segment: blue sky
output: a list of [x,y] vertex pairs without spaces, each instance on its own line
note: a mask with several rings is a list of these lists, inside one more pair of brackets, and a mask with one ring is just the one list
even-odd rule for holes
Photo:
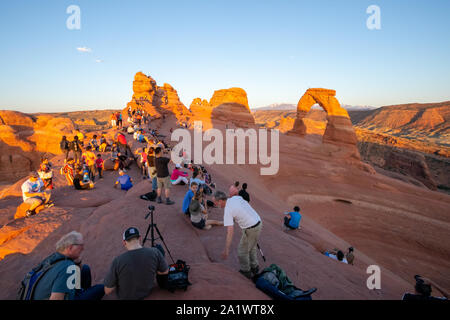
[[[198,1],[108,0],[15,0],[0,2],[0,109],[11,109],[27,112],[46,112],[90,109],[123,108],[132,97],[132,82],[135,72],[141,71],[152,76],[158,84],[169,83],[177,90],[182,101],[188,108],[193,98],[200,97],[209,100],[215,90],[237,86],[246,90],[251,108],[280,102],[297,103],[304,91],[311,87],[331,88],[337,90],[337,98],[342,104],[379,106],[412,102],[434,102],[450,100],[450,0],[429,1],[391,0],[274,1],[258,0],[227,1],[207,0]],[[381,11],[381,30],[370,30],[366,27],[367,7],[374,4],[379,6]],[[69,16],[65,11],[69,5],[78,5],[81,10],[81,30],[68,30],[65,24]],[[78,47],[90,48],[92,52],[79,52]]]

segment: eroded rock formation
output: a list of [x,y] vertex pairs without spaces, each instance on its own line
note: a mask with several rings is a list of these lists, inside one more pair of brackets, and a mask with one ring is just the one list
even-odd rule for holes
[[357,139],[351,121],[347,112],[344,108],[341,107],[338,101],[335,97],[336,91],[334,90],[318,88],[308,89],[298,102],[297,109],[297,114],[293,129],[289,132],[290,134],[305,135],[306,133],[306,127],[304,121],[306,115],[314,104],[318,104],[326,111],[328,122],[323,137],[323,141],[329,143],[341,143],[353,145],[356,145]]
[[177,92],[171,85],[166,83],[162,86],[158,86],[155,80],[150,76],[148,76],[141,72],[137,72],[133,82],[133,93],[132,100],[127,104],[127,108],[123,110],[123,115],[126,120],[127,114],[127,109],[131,106],[132,109],[137,109],[138,107],[146,111],[154,119],[159,119],[169,115],[173,115],[177,118],[178,122],[183,122],[188,120],[190,116],[190,112],[189,111],[180,100]]
[[193,116],[192,121],[202,121],[204,130],[219,125],[228,125],[243,128],[251,127],[255,125],[255,122],[248,105],[248,101],[246,91],[240,88],[234,87],[235,88],[216,90],[209,102],[198,98],[193,100],[190,106],[190,110]]

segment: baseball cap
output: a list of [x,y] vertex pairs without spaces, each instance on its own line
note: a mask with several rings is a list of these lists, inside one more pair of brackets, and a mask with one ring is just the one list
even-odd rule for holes
[[175,167],[177,168],[181,168],[180,164],[176,164]]
[[131,227],[126,230],[125,231],[123,235],[123,240],[127,241],[133,238],[140,237],[138,229],[134,227]]

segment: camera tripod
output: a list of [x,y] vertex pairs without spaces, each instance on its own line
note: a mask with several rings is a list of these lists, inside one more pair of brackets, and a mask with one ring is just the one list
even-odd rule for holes
[[[168,253],[173,263],[175,263],[175,262],[163,238],[163,237],[153,219],[153,214],[155,207],[152,205],[148,207],[149,211],[149,213],[145,216],[145,220],[146,219],[150,216],[151,219],[144,238],[142,244],[143,247],[148,237],[149,232],[150,232],[151,246],[155,248],[155,240],[160,239],[164,245],[164,246]],[[157,233],[159,237],[160,238],[155,238],[154,231],[155,229]]]

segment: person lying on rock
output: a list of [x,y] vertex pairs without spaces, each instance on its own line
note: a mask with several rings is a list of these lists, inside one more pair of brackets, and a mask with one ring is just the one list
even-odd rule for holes
[[242,230],[242,236],[238,248],[238,256],[240,267],[239,273],[250,279],[259,272],[259,265],[257,255],[257,244],[262,228],[262,220],[256,211],[251,207],[249,203],[239,196],[234,196],[229,199],[223,191],[216,191],[213,198],[214,204],[219,207],[224,209],[224,225],[227,229],[225,248],[222,254],[222,259],[227,259],[229,254],[229,250],[232,242],[234,229],[234,222],[236,221]]
[[141,238],[137,228],[129,227],[123,234],[123,244],[127,251],[114,259],[104,280],[105,292],[107,295],[111,294],[115,291],[119,299],[124,300],[140,300],[148,297],[151,293],[157,275],[168,275],[168,265],[161,251],[155,247],[149,248],[143,247],[140,243]]
[[325,255],[335,260],[337,260],[346,264],[348,264],[348,262],[345,257],[343,252],[340,250],[335,248],[332,250],[328,250],[324,252],[324,256]]
[[200,188],[196,193],[191,202],[189,206],[189,210],[191,222],[193,226],[199,229],[208,230],[214,225],[223,226],[223,221],[211,220],[208,219],[207,207],[204,200],[202,191]]
[[287,230],[292,230],[299,229],[300,220],[301,220],[300,208],[299,206],[295,206],[292,212],[286,212],[285,215],[283,225],[286,231]]
[[51,195],[50,191],[44,191],[45,189],[43,181],[40,179],[39,175],[35,170],[29,174],[29,178],[23,183],[21,187],[23,198],[24,203],[31,205],[26,212],[26,216],[29,217],[37,213],[35,211],[39,206],[43,205],[46,207],[50,207],[50,199]]
[[121,190],[123,190],[127,191],[133,187],[132,180],[130,176],[126,174],[125,173],[123,170],[119,170],[119,177],[116,181],[114,187],[115,189],[120,183]]
[[[73,181],[74,188],[78,190],[84,190],[93,189],[94,187],[94,183],[89,179],[89,175],[84,175],[84,170],[82,166],[77,166],[75,175]],[[86,180],[84,176],[88,176]]]
[[35,288],[32,300],[101,300],[105,293],[104,286],[99,284],[91,287],[91,272],[88,265],[82,265],[80,256],[84,248],[84,243],[82,234],[72,231],[61,238],[56,244],[56,252],[45,259],[48,263],[52,263],[52,267],[41,277]]

